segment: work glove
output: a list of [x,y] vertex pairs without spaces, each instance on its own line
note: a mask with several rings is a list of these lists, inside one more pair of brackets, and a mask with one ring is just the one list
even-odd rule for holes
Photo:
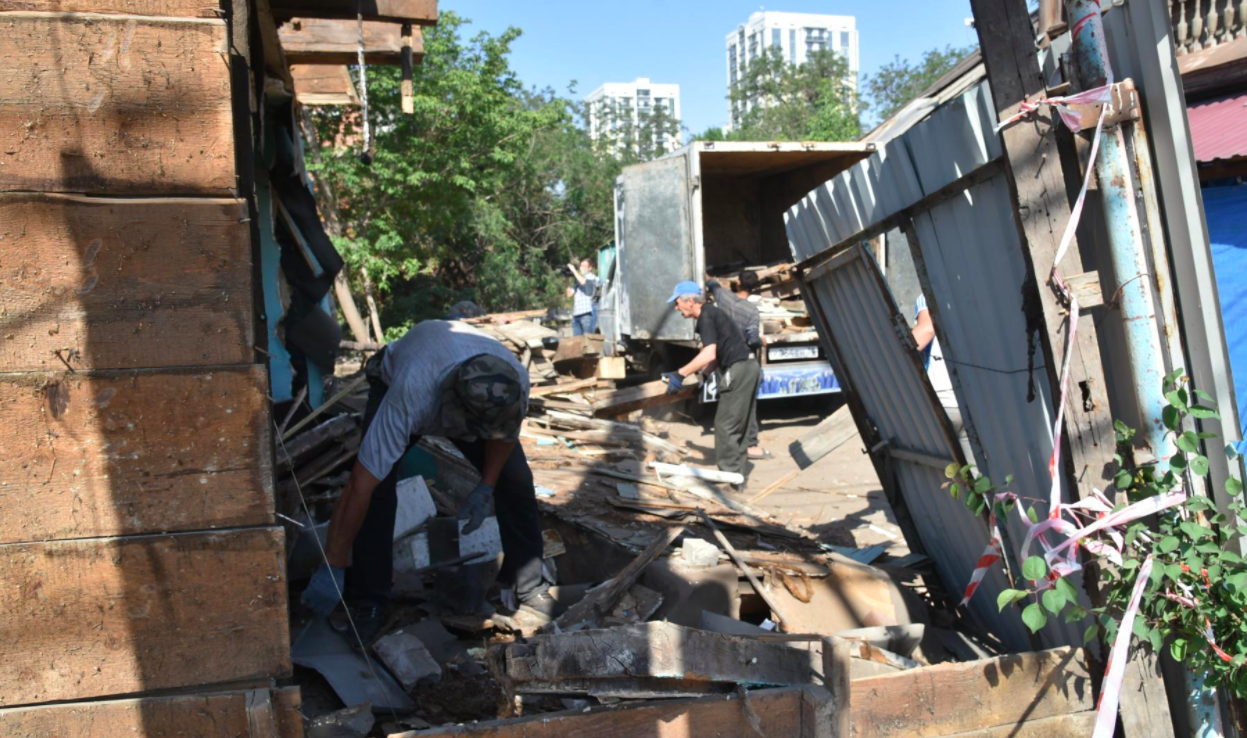
[[479,528],[489,513],[494,490],[492,486],[481,482],[468,496],[459,508],[458,519],[468,521],[461,530],[462,535],[471,534]]
[[340,600],[344,585],[345,569],[323,562],[311,579],[301,598],[301,602],[308,607],[316,614],[322,617],[327,617],[334,609]]
[[678,394],[683,388],[683,378],[676,372],[669,372],[662,375],[663,378],[668,384],[666,391],[669,395]]

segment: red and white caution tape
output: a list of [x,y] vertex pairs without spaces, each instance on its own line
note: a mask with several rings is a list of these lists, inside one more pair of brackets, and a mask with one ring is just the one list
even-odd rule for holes
[[1129,644],[1133,630],[1133,623],[1138,612],[1141,596],[1147,584],[1153,564],[1153,559],[1150,554],[1141,565],[1130,601],[1121,621],[1110,654],[1097,711],[1097,718],[1092,738],[1111,738],[1115,730],[1117,718],[1117,711],[1125,668],[1128,658]]

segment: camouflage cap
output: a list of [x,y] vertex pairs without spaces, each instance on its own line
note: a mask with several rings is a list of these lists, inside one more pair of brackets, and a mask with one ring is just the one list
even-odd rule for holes
[[463,440],[490,439],[513,439],[518,437],[525,410],[523,387],[516,368],[504,358],[489,354],[481,354],[464,361],[450,377],[443,389],[442,404],[442,422],[451,437]]

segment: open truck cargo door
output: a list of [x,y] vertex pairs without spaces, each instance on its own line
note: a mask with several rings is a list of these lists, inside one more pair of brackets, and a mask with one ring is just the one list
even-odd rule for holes
[[690,189],[697,181],[686,149],[681,153],[625,168],[617,180],[615,198],[617,261],[616,278],[611,286],[616,293],[619,333],[640,340],[694,340],[694,323],[679,316],[666,301],[678,281],[691,280],[701,283],[704,278],[704,264],[693,237],[694,199]]

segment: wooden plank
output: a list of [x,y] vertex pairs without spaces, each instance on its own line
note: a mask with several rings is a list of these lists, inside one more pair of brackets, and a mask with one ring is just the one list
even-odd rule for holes
[[521,693],[526,682],[555,683],[565,680],[601,680],[647,678],[756,685],[787,686],[822,683],[823,659],[821,650],[696,629],[665,622],[640,623],[608,629],[535,636],[526,642],[507,646],[505,652],[505,675]]
[[235,186],[235,159],[225,23],[216,20],[135,18],[57,13],[0,15],[0,190],[106,193],[116,195],[228,195]]
[[288,674],[290,667],[283,531],[275,527],[213,532],[0,545],[0,631],[7,638],[6,655],[0,662],[0,706],[81,699]]
[[253,361],[252,263],[245,204],[235,200],[182,198],[154,200],[114,199],[35,194],[0,194],[0,242],[4,249],[0,273],[0,371],[61,370],[68,364],[76,370],[238,364]]
[[358,13],[366,21],[383,21],[395,23],[409,22],[416,25],[435,25],[438,18],[437,0],[269,0],[274,17],[280,20],[297,17],[355,20]]
[[1093,734],[1096,720],[1096,713],[1092,711],[1078,713],[1024,721],[1017,724],[996,727],[946,736],[946,738],[1084,738]]
[[604,416],[618,416],[641,410],[684,401],[694,397],[699,383],[697,379],[690,377],[684,379],[684,387],[679,393],[667,394],[667,384],[660,380],[646,383],[632,387],[597,393],[596,398],[592,406],[595,415]]
[[[114,738],[118,736],[194,736],[198,738],[263,738],[248,726],[248,692],[220,692],[211,693],[72,703],[0,709],[0,734],[28,738],[63,736],[78,738]],[[280,738],[302,738],[301,698],[298,686],[274,690],[256,690],[270,695]]]
[[851,706],[851,666],[850,643],[846,640],[833,636],[822,640],[823,685],[831,698],[821,702],[807,700],[805,707],[815,713],[813,720],[825,722],[827,726],[828,738],[849,738],[851,734],[852,719]]
[[[302,104],[311,106],[330,105],[346,106],[360,104],[360,100],[346,65],[331,66],[327,65],[290,65],[290,71],[294,86],[296,99]],[[359,349],[357,345],[341,347]]]
[[273,696],[277,720],[278,731],[281,738],[304,738],[303,720],[301,710],[302,704],[301,689],[296,686],[273,690]]
[[1062,648],[971,662],[946,664],[855,680],[851,682],[853,738],[930,738],[990,730],[1039,719],[1094,710],[1092,685],[1081,650]]
[[612,356],[610,357],[601,357],[597,359],[595,374],[596,377],[602,379],[621,380],[626,378],[626,365],[624,357],[620,356]]
[[622,738],[756,738],[760,735],[775,738],[831,738],[830,734],[816,732],[815,726],[806,724],[801,702],[808,693],[810,699],[826,699],[826,692],[820,688],[790,688],[749,692],[744,695],[717,696],[679,700],[666,700],[635,704],[620,708],[596,707],[583,712],[549,713],[511,720],[488,721],[467,725],[453,725],[427,730],[392,734],[389,738],[425,738],[454,736],[461,738]]
[[596,357],[601,353],[604,340],[601,336],[589,335],[583,335],[560,339],[559,343],[552,360],[556,365],[565,362],[578,360],[585,357]]
[[[1058,247],[1071,212],[1056,134],[1061,124],[1055,111],[1045,107],[1033,119],[1006,127],[1001,134],[1015,207],[1014,215],[1027,264],[1035,282],[1027,284],[1024,306],[1030,324],[1040,333],[1050,387],[1059,388],[1058,374],[1066,359],[1067,336],[1065,307],[1049,281]],[[1094,489],[1107,489],[1117,465],[1114,460],[1116,441],[1095,322],[1091,314],[1083,314],[1069,360],[1069,391],[1065,406],[1062,458],[1067,487],[1081,500],[1091,496]],[[1013,115],[1023,102],[1046,95],[1034,45],[1034,32],[1025,0],[970,0],[992,95],[999,120]],[[1121,710],[1128,736],[1173,736],[1163,679],[1156,658],[1132,659],[1126,669],[1139,689],[1123,693]],[[1062,275],[1076,275],[1085,273],[1076,237],[1060,265]],[[1093,581],[1088,590],[1094,602],[1098,598]]]
[[[335,20],[312,18],[294,18],[279,27],[278,36],[288,63],[307,65],[337,65],[356,64],[358,59],[358,28],[356,20]],[[369,21],[364,23],[365,58],[368,64],[396,65],[400,63],[403,49],[400,26],[392,23]],[[413,63],[422,63],[424,52],[422,35],[419,29],[413,29],[412,42]]]
[[801,469],[807,468],[845,443],[859,435],[848,404],[845,404],[818,423],[815,427],[789,446],[789,453]]
[[115,738],[119,736],[194,736],[198,738],[236,738],[250,735],[245,693],[225,693],[63,704],[0,710],[0,733],[6,736],[37,738],[60,736],[79,738]]
[[686,530],[682,525],[663,529],[647,548],[606,584],[590,592],[558,618],[542,627],[541,633],[568,631],[586,622],[591,626],[600,615],[609,613],[622,595],[627,591],[650,563],[667,549]]
[[202,0],[0,0],[0,12],[49,12],[115,14],[216,19],[220,17],[218,5]]
[[0,374],[0,508],[0,543],[270,524],[273,519],[270,424],[266,396],[267,374],[261,365],[211,371],[167,371]]

